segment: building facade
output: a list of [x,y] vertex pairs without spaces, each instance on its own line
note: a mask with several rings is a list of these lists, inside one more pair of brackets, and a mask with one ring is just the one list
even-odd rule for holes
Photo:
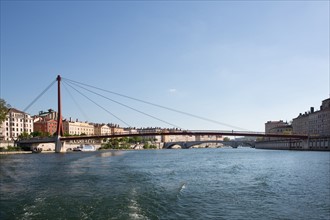
[[76,121],[76,122],[64,120],[63,122],[63,126],[64,134],[71,135],[94,135],[94,125],[86,122],[80,122]]
[[111,129],[108,125],[104,124],[95,124],[94,127],[94,134],[97,135],[110,135],[112,134]]
[[293,134],[301,134],[313,136],[330,136],[330,97],[329,99],[323,100],[319,110],[318,111],[314,111],[314,107],[311,107],[309,112],[305,112],[304,114],[300,113],[298,117],[294,118],[292,122]]
[[291,134],[292,132],[292,128],[288,123],[281,120],[279,121],[269,121],[266,123],[265,124],[265,133],[268,134]]
[[35,133],[37,131],[44,133],[48,133],[50,135],[54,135],[55,132],[56,134],[57,128],[57,121],[52,119],[48,120],[43,118],[41,118],[34,122],[34,129]]
[[47,133],[50,135],[54,135],[55,132],[56,134],[57,128],[57,112],[51,109],[50,109],[46,112],[41,111],[38,113],[40,114],[33,117],[34,119],[34,131],[42,132],[43,133]]
[[2,139],[5,140],[10,141],[17,140],[21,134],[22,135],[24,133],[29,134],[34,131],[33,128],[33,118],[28,114],[24,112],[18,110],[14,108],[10,108],[7,113],[5,121],[2,123],[1,127]]
[[154,133],[159,133],[159,135],[152,135],[144,136],[143,139],[151,140],[155,142],[164,142],[163,139],[164,136],[161,135],[162,132],[164,132],[164,129],[157,127],[149,127],[147,128],[139,128],[138,127],[137,132],[141,134]]
[[[277,134],[281,135],[284,134],[288,134],[286,135],[292,134],[292,126],[286,122],[280,120],[278,121],[269,121],[266,123],[265,124],[265,134]],[[271,137],[273,138],[267,137],[269,138],[264,138],[264,140],[277,140],[281,138],[277,138]]]
[[196,135],[195,138],[196,141],[223,141],[223,136],[221,135]]

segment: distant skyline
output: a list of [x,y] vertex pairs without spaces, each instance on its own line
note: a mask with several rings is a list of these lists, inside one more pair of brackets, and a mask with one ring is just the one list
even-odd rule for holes
[[[136,98],[252,131],[263,131],[265,122],[272,120],[290,121],[313,106],[318,111],[321,101],[330,97],[329,31],[329,1],[113,1],[1,1],[1,54],[0,97],[13,107],[23,111],[58,75],[66,78]],[[63,115],[84,121],[114,123],[125,126],[120,120],[80,95],[68,85],[62,85]],[[230,130],[234,128],[193,118],[114,95],[108,94],[110,98],[140,111],[157,117],[186,129],[207,129]],[[96,102],[121,119],[136,127],[169,127],[168,125],[110,101],[88,94]],[[56,85],[26,111],[32,115],[50,108],[57,110]]]

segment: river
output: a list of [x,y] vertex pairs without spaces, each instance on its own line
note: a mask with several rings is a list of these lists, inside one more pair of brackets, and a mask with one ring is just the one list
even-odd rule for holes
[[0,203],[0,220],[13,219],[109,219],[330,219],[330,152],[314,152],[271,150],[261,150],[249,148],[220,148],[216,149],[161,150],[117,151],[77,152],[61,154],[49,153],[22,155],[0,155],[1,168]]

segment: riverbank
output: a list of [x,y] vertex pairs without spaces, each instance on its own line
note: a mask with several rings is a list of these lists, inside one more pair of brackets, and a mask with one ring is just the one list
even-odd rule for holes
[[330,151],[330,137],[314,137],[316,138],[302,139],[287,139],[275,140],[263,141],[259,141],[255,143],[255,148],[258,149],[265,149],[286,150],[294,150],[315,151]]
[[15,154],[30,154],[33,152],[31,151],[2,151],[1,150],[0,155]]

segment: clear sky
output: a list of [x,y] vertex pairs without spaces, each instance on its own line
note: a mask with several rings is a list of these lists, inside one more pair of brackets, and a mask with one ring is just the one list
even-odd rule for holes
[[[265,123],[269,120],[279,120],[290,121],[313,106],[318,110],[322,100],[329,98],[329,1],[123,1],[1,1],[1,98],[15,108],[23,110],[60,74],[62,77],[116,92],[246,129],[263,132]],[[107,111],[89,101],[68,86],[63,87],[63,116],[86,121],[124,124],[107,112],[112,113],[132,126],[141,127],[155,126],[160,127],[171,127],[166,124],[92,94],[86,93],[95,102],[103,106]],[[186,129],[211,129],[232,130],[232,128],[186,116],[150,106],[131,100],[107,94],[111,98],[140,111],[157,117]],[[56,84],[26,111],[32,115],[37,114],[40,110],[57,109],[56,86]]]

